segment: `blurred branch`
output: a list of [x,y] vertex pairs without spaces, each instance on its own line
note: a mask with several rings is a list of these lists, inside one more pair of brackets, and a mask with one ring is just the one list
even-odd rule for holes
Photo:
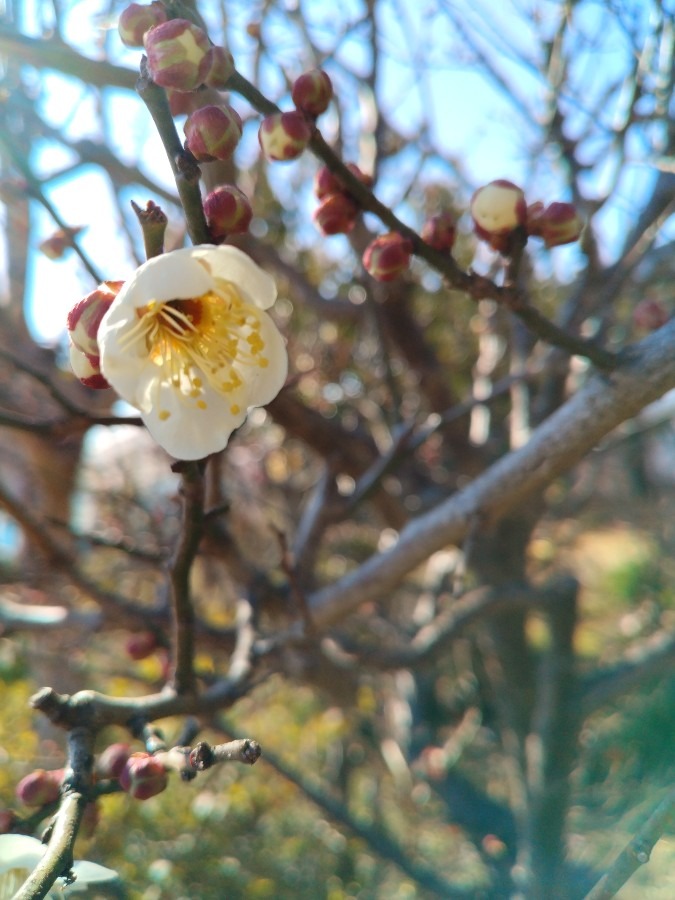
[[[340,825],[346,827],[357,837],[364,841],[371,851],[394,864],[421,887],[433,892],[435,896],[451,898],[449,900],[469,900],[475,896],[475,892],[453,886],[439,877],[433,870],[411,856],[407,850],[382,830],[353,815],[346,806],[329,793],[310,781],[305,774],[291,768],[272,751],[266,748],[263,760],[285,779],[295,785],[308,798]],[[217,724],[227,735],[234,736],[235,732],[228,722],[219,717]]]
[[597,884],[586,896],[583,900],[609,900],[614,897],[640,866],[646,864],[656,843],[675,819],[675,791],[671,791],[642,826],[636,835],[632,838]]
[[0,52],[11,56],[13,61],[27,64],[38,69],[52,69],[79,79],[90,85],[101,88],[112,87],[134,90],[137,74],[132,70],[115,65],[103,60],[94,60],[80,54],[71,47],[56,38],[49,40],[33,38],[19,33],[6,23],[0,22]]

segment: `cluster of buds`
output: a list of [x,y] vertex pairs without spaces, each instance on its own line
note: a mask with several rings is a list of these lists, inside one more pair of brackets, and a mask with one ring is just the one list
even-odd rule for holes
[[584,226],[584,221],[579,215],[573,204],[565,202],[555,202],[546,206],[540,201],[528,206],[526,226],[528,236],[540,237],[544,240],[544,244],[548,248],[575,242],[580,236]]
[[135,799],[142,800],[148,799],[164,791],[168,783],[168,774],[162,762],[156,757],[146,752],[138,752],[130,754],[118,777],[119,783],[123,790]]
[[528,206],[522,189],[508,180],[498,179],[476,190],[471,200],[470,207],[475,233],[493,249],[505,255],[512,250],[514,236],[520,234],[522,240],[531,237],[541,237],[548,248],[574,242],[580,237],[584,224],[573,203],[555,202],[546,206],[539,201]]
[[264,156],[268,161],[290,161],[298,158],[305,150],[311,138],[316,117],[326,110],[333,95],[332,84],[328,75],[320,69],[313,69],[297,78],[292,87],[292,99],[296,109],[291,111],[274,113],[264,118],[259,129],[259,143]]
[[165,767],[158,758],[147,752],[132,752],[128,744],[119,742],[108,746],[99,756],[96,765],[96,778],[117,780],[123,790],[135,799],[144,800],[163,792],[168,785],[168,775]]
[[203,30],[188,20],[179,18],[169,19],[164,5],[156,0],[148,5],[132,3],[120,15],[118,26],[120,37],[124,44],[130,47],[143,47],[146,53],[148,70],[154,82],[168,89],[183,92],[193,92],[203,84],[218,89],[224,88],[234,71],[234,62],[232,56],[225,48],[211,45],[208,37]]
[[[325,166],[318,170],[314,183],[314,189],[315,195],[320,202],[313,215],[314,220],[317,226],[324,235],[332,235],[340,233],[349,233],[354,227],[359,210],[358,205],[348,193],[340,179]],[[352,174],[367,187],[371,187],[373,182],[372,178],[361,171],[355,163],[348,163],[347,167]]]
[[367,272],[378,281],[385,282],[394,280],[409,267],[413,248],[410,240],[396,232],[391,232],[375,238],[368,246],[363,255],[363,265]]
[[97,334],[102,320],[123,284],[121,281],[111,281],[103,283],[74,306],[67,316],[67,326],[70,337],[70,363],[75,374],[85,386],[95,389],[105,389],[110,386],[101,372]]

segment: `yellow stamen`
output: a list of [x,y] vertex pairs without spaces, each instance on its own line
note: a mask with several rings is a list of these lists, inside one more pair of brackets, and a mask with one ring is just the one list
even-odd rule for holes
[[[234,285],[219,279],[215,290],[197,297],[164,301],[152,301],[137,310],[137,320],[125,334],[121,344],[128,348],[134,348],[162,370],[161,383],[176,390],[184,400],[194,403],[199,410],[208,408],[204,398],[204,384],[221,395],[231,393],[242,385],[243,379],[234,367],[254,366],[266,369],[270,361],[262,355],[266,344],[260,333],[262,326],[259,310],[243,301]],[[164,409],[158,414],[163,421],[171,414]],[[230,407],[234,415],[241,410],[236,403]]]

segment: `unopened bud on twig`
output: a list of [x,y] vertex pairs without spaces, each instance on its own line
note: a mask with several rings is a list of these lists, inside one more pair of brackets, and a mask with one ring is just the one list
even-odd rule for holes
[[292,101],[299,110],[313,117],[318,116],[326,110],[333,95],[332,83],[328,75],[321,69],[313,69],[298,77],[292,86]]
[[217,239],[222,239],[231,234],[245,233],[248,229],[252,218],[252,209],[249,199],[240,189],[233,185],[221,185],[216,188],[205,197],[203,204],[205,216],[213,237]]
[[27,806],[34,807],[39,807],[57,800],[60,795],[60,788],[64,773],[63,769],[47,771],[43,769],[36,769],[19,781],[16,787],[16,797]]
[[190,114],[184,126],[187,149],[200,161],[226,160],[231,157],[242,135],[242,122],[237,112],[229,105],[219,106],[210,105],[199,108]]
[[501,179],[492,182],[478,189],[473,195],[470,206],[471,215],[474,223],[474,229],[478,237],[485,241],[496,250],[504,251],[508,236],[526,222],[527,210],[524,193],[519,187],[507,180]]
[[260,125],[259,134],[259,142],[264,155],[269,161],[290,161],[299,157],[307,146],[312,134],[312,128],[304,114],[298,110],[287,112],[277,113],[266,117]]
[[391,232],[377,238],[369,244],[363,255],[363,265],[370,275],[377,280],[385,282],[393,280],[401,274],[409,267],[412,251],[411,241],[396,232]]
[[139,800],[144,800],[163,792],[168,783],[168,777],[163,765],[158,759],[145,752],[139,752],[131,755],[127,761],[119,777],[120,786],[131,796]]
[[150,29],[145,34],[143,40],[147,56],[148,69],[154,82],[164,87],[185,91],[193,91],[202,84],[211,66],[210,43],[206,33],[197,26],[184,19],[173,19]]
[[440,251],[448,251],[452,249],[456,235],[456,228],[454,216],[450,213],[446,211],[432,216],[424,223],[421,232],[422,239],[433,248]]
[[118,32],[123,43],[129,47],[142,47],[145,33],[154,27],[167,21],[166,11],[162,3],[154,1],[148,5],[132,3],[121,12],[118,22]]
[[323,234],[328,236],[340,233],[349,233],[354,227],[359,210],[355,202],[345,194],[341,193],[331,193],[324,196],[319,205],[313,214],[314,221]]

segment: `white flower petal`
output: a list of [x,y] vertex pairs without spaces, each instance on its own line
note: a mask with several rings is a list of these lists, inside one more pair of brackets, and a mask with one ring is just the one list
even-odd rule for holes
[[261,324],[260,334],[265,344],[264,356],[269,361],[266,368],[254,367],[253,371],[243,371],[244,367],[240,366],[235,367],[244,381],[242,399],[236,399],[237,403],[250,409],[268,404],[279,392],[287,379],[288,358],[284,340],[270,317],[265,312],[258,313]]
[[26,868],[32,871],[40,861],[46,848],[38,839],[25,835],[13,834],[0,835],[0,874],[14,868]]
[[269,274],[264,271],[249,257],[237,248],[228,245],[213,247],[207,246],[194,247],[191,251],[196,260],[200,260],[207,265],[214,279],[221,278],[236,285],[244,300],[261,309],[267,309],[273,304],[277,296],[276,284]]
[[195,248],[184,248],[152,258],[138,268],[130,280],[126,282],[112,305],[109,315],[113,307],[118,308],[129,303],[134,307],[142,307],[152,300],[166,301],[200,295],[212,289],[214,281],[195,256]]
[[226,399],[209,389],[205,392],[207,409],[190,410],[186,412],[176,392],[165,389],[162,393],[162,411],[171,413],[167,418],[160,417],[156,408],[143,416],[143,420],[153,438],[171,455],[179,459],[190,460],[199,459],[221,450],[226,446],[233,431],[241,425],[246,418],[247,408],[242,406],[236,414],[231,413],[232,403],[230,398]]
[[86,860],[74,862],[73,871],[76,876],[76,880],[70,885],[64,887],[64,894],[68,894],[87,891],[90,885],[117,882],[119,881],[119,875],[116,871],[98,864]]

